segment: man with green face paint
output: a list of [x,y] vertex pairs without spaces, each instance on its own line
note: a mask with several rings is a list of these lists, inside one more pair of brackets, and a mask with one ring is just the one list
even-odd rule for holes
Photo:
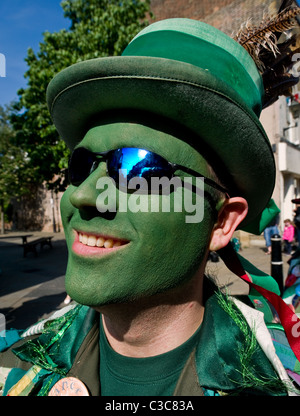
[[[58,314],[18,334],[19,341],[9,349],[14,340],[6,342],[0,360],[4,395],[51,395],[140,396],[258,394],[277,395],[295,394],[287,372],[277,355],[272,339],[279,332],[292,357],[296,354],[292,371],[298,368],[297,319],[276,294],[276,284],[270,276],[264,276],[235,253],[230,242],[234,231],[239,228],[259,233],[268,222],[275,177],[274,161],[271,146],[258,119],[264,94],[262,79],[252,58],[237,42],[211,26],[188,19],[171,19],[152,24],[134,38],[121,57],[100,58],[76,64],[58,74],[50,83],[47,94],[48,104],[55,126],[72,151],[69,167],[70,185],[62,198],[61,209],[69,256],[66,274],[66,290],[74,301]],[[249,283],[251,290],[248,298],[238,299],[222,294],[204,274],[210,250],[219,251],[229,268]],[[294,351],[289,349],[282,326],[254,308],[258,301],[271,313],[270,301],[276,308]]]
[[[207,250],[213,225],[213,218],[208,205],[206,220],[196,223],[187,223],[187,214],[183,208],[174,213],[174,202],[182,187],[169,195],[158,195],[161,200],[171,199],[169,206],[172,213],[153,210],[153,200],[158,196],[154,194],[140,195],[140,211],[130,209],[130,201],[135,194],[128,194],[112,185],[112,191],[116,191],[117,201],[107,219],[107,213],[99,213],[101,206],[96,210],[97,200],[101,194],[99,187],[103,178],[107,178],[106,163],[100,163],[97,169],[78,186],[70,186],[64,196],[61,204],[64,227],[69,250],[69,259],[66,280],[67,291],[73,299],[81,303],[93,306],[116,304],[130,301],[145,302],[145,298],[177,287],[190,280],[193,275],[197,274],[200,266],[207,257]],[[158,130],[155,118],[151,121],[144,120],[135,113],[130,117],[119,115],[107,124],[99,124],[89,130],[79,145],[93,152],[105,151],[120,148],[125,145],[129,148],[138,148],[150,150],[170,161],[193,168],[208,176],[207,162],[185,142],[179,139],[172,134]],[[107,194],[108,203],[115,200],[115,196]],[[119,209],[124,199],[128,204]],[[127,314],[131,304],[126,304]],[[195,281],[199,285],[199,277]]]

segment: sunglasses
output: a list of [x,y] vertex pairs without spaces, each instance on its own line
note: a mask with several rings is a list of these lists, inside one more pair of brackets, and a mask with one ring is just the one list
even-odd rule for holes
[[175,171],[180,170],[196,177],[201,177],[205,179],[205,183],[217,190],[223,193],[229,198],[228,191],[217,183],[201,174],[191,169],[178,164],[171,163],[161,156],[148,150],[137,148],[121,148],[104,152],[93,152],[83,147],[79,147],[74,150],[70,158],[68,171],[70,184],[78,186],[84,182],[92,172],[96,170],[101,161],[106,161],[106,168],[108,176],[112,178],[118,187],[122,189],[120,182],[120,170],[126,170],[126,182],[134,178],[144,178],[149,186],[152,178],[165,178],[172,179],[175,175]]

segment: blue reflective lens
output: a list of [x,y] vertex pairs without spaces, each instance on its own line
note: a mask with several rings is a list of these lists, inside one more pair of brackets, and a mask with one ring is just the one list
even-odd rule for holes
[[138,177],[145,178],[148,182],[151,177],[171,177],[173,172],[171,166],[165,159],[158,155],[144,149],[132,148],[123,148],[111,152],[111,153],[107,161],[107,169],[110,176],[117,182],[118,182],[119,169],[126,170],[123,173],[127,175],[127,180]]
[[173,173],[172,165],[162,157],[145,149],[133,148],[124,148],[98,153],[94,153],[84,148],[76,148],[70,158],[69,167],[69,177],[71,184],[78,186],[96,169],[101,160],[106,161],[107,165],[107,173],[119,186],[127,186],[127,182],[134,178],[143,178],[150,184],[151,177],[156,177],[160,178],[164,177],[171,178]]

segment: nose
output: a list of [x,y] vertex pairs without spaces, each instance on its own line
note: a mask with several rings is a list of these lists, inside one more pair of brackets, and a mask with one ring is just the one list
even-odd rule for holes
[[106,175],[105,167],[105,163],[101,163],[96,170],[91,173],[78,187],[76,187],[69,197],[71,203],[75,208],[80,209],[91,207],[96,207],[96,202],[99,192],[96,187],[97,181],[100,177],[105,177]]
[[[113,220],[115,217],[117,212],[116,199],[116,189],[109,178],[106,174],[106,163],[101,163],[96,170],[89,175],[87,179],[70,194],[69,199],[72,205],[76,208],[81,211],[81,215],[85,218],[88,219],[92,217],[99,216],[108,220]],[[106,192],[105,187],[98,186],[101,181],[103,178],[105,183],[110,183],[111,187],[110,192]]]

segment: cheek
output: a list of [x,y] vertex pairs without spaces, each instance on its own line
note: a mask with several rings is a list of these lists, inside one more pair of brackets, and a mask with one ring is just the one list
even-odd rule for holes
[[65,192],[64,193],[61,199],[60,206],[62,221],[63,225],[65,231],[67,227],[71,218],[75,211],[74,206],[71,204],[70,199],[70,195],[73,191],[72,186],[69,186]]
[[173,213],[159,212],[161,213],[138,214],[132,219],[136,228],[139,232],[139,246],[137,250],[135,262],[131,262],[130,267],[137,266],[136,270],[141,274],[145,271],[144,278],[147,283],[150,278],[152,283],[168,286],[174,286],[192,277],[204,259],[209,244],[212,225],[210,218],[205,218],[199,223],[186,223],[186,213]]

